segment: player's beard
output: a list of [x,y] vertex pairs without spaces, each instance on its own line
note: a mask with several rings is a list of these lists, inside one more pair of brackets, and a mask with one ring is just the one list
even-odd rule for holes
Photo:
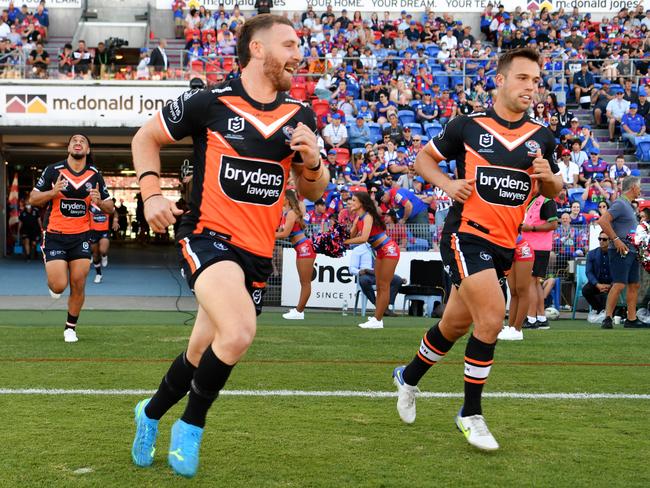
[[284,75],[288,74],[284,69],[285,66],[276,59],[273,55],[270,54],[265,57],[263,65],[263,71],[268,80],[270,80],[275,90],[280,92],[289,91],[291,88],[291,78]]
[[74,159],[77,160],[81,160],[85,158],[86,157],[86,153],[78,152],[70,152],[69,155],[70,156]]

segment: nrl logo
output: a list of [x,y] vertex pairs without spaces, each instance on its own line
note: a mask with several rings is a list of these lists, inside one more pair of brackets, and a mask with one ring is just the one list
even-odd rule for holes
[[228,121],[227,127],[230,132],[237,133],[243,131],[245,126],[245,122],[243,117],[232,117],[234,118],[229,118]]

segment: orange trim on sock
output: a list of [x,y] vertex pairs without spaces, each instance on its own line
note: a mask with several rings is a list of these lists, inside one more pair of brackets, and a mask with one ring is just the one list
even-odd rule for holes
[[433,365],[435,364],[435,362],[430,360],[426,358],[418,351],[417,355],[422,361],[426,363],[426,364]]
[[437,354],[441,356],[444,356],[446,353],[439,351],[438,349],[431,345],[427,339],[426,334],[423,337],[423,339],[428,348],[430,349]]
[[485,361],[481,361],[465,356],[464,359],[465,361],[470,363],[471,364],[479,366],[489,366],[493,364],[493,360]]

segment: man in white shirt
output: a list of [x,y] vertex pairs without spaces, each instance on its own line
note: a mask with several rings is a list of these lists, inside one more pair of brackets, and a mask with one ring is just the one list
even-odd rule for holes
[[453,29],[450,27],[448,27],[445,36],[442,37],[440,41],[442,44],[442,42],[446,43],[448,49],[455,49],[457,46],[458,42],[456,38],[453,34]]
[[9,24],[8,24],[4,22],[0,18],[0,39],[3,38],[8,37],[11,31]]
[[347,142],[348,136],[347,129],[341,122],[341,115],[335,112],[331,117],[331,122],[325,126],[322,132],[322,136],[328,149],[330,148],[347,147]]
[[576,138],[572,140],[572,149],[570,154],[572,162],[579,168],[586,162],[587,162],[589,158],[586,152],[581,149],[581,139]]
[[565,148],[562,151],[560,160],[558,160],[558,165],[565,187],[570,188],[574,188],[578,186],[578,183],[580,168],[572,159],[572,152]]
[[328,61],[330,66],[335,69],[342,65],[343,57],[336,46],[333,46],[331,51],[325,55],[325,59]]
[[[376,297],[374,288],[376,281],[374,267],[374,259],[370,244],[364,243],[353,248],[350,252],[349,257],[350,257],[349,268],[350,273],[356,276],[359,286],[364,294],[372,304],[375,304]],[[400,287],[405,281],[395,273],[390,285],[390,305],[394,305],[394,302]],[[395,314],[392,310],[387,309],[384,315],[389,316],[394,316]]]
[[624,92],[621,88],[616,93],[614,98],[607,103],[606,112],[608,120],[610,141],[614,140],[615,127],[617,122],[620,124],[622,117],[629,109],[630,102],[623,98]]
[[372,70],[376,69],[377,65],[377,59],[370,48],[365,48],[364,53],[360,57],[360,61],[366,70]]

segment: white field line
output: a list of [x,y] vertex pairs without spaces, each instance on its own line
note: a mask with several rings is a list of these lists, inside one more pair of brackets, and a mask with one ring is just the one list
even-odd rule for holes
[[[332,397],[355,398],[392,398],[397,396],[396,392],[380,391],[314,391],[292,390],[224,390],[220,394],[229,396],[276,397]],[[523,392],[485,392],[483,398],[492,398],[550,400],[595,400],[604,399],[619,400],[623,399],[638,400],[650,400],[650,394],[604,393],[545,393]],[[152,395],[155,391],[140,389],[56,389],[35,388],[27,389],[12,389],[0,388],[0,395],[46,395],[119,396],[129,396]],[[422,392],[417,395],[421,398],[463,398],[463,394],[454,392]]]

